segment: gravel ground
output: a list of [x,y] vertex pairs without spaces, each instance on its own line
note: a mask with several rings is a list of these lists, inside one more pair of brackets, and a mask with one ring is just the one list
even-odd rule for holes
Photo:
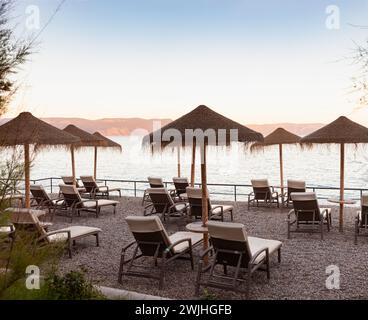
[[[286,234],[286,217],[288,210],[283,210],[272,208],[255,208],[248,211],[246,203],[239,202],[234,204],[236,210],[234,220],[238,222],[244,223],[250,235],[259,237],[279,240],[283,242],[282,255],[282,263],[278,265],[276,255],[272,258],[271,273],[271,278],[268,282],[265,273],[259,272],[253,275],[253,282],[250,299],[368,299],[368,280],[367,276],[368,258],[368,238],[360,238],[357,246],[353,245],[354,223],[354,209],[347,210],[345,218],[345,231],[343,235],[338,232],[337,210],[333,211],[333,226],[331,232],[325,235],[325,240],[321,242],[319,234],[293,234],[292,239],[288,240]],[[156,280],[132,277],[124,277],[122,286],[117,281],[121,248],[133,239],[124,218],[129,215],[141,215],[143,211],[140,203],[141,199],[123,197],[115,216],[105,208],[98,220],[92,215],[85,213],[80,217],[74,219],[73,224],[100,227],[103,231],[101,235],[100,247],[95,247],[94,236],[78,242],[74,250],[73,259],[68,259],[66,255],[61,262],[61,270],[66,271],[71,270],[86,269],[89,276],[97,284],[176,299],[194,299],[194,288],[196,269],[192,272],[188,261],[177,260],[171,263],[167,270],[164,289],[160,291]],[[340,290],[328,290],[325,285],[327,277],[326,266],[335,265],[340,268]],[[208,291],[220,299],[245,299],[244,295],[227,291],[210,288]],[[186,222],[172,219],[171,225],[166,226],[169,232],[184,230]],[[67,219],[57,216],[52,230],[70,225]],[[199,251],[196,250],[196,264]]]

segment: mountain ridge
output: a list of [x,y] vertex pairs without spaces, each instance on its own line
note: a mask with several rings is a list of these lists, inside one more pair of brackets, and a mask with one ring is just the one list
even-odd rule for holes
[[[154,122],[161,122],[162,127],[173,120],[166,118],[159,119],[159,118],[146,119],[137,117],[121,118],[105,118],[93,120],[77,117],[70,118],[66,117],[46,117],[41,119],[50,124],[60,129],[65,128],[68,124],[73,124],[88,132],[93,133],[97,131],[106,136],[125,136],[133,134],[144,134],[145,131],[152,132]],[[262,124],[244,124],[248,127],[256,131],[261,133],[265,136],[267,135],[279,127],[281,127],[298,135],[304,136],[322,127],[325,124],[319,123],[296,123],[284,122],[286,123]],[[0,119],[0,125],[10,120],[10,118]]]

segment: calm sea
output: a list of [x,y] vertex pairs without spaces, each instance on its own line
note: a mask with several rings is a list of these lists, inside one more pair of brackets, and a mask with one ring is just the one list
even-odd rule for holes
[[[123,152],[106,149],[99,149],[98,158],[98,178],[110,179],[145,180],[149,176],[160,176],[169,182],[177,173],[177,154],[169,152],[164,154],[151,156],[148,152],[141,148],[141,137],[109,137],[123,146]],[[230,150],[210,148],[208,155],[208,183],[250,184],[250,178],[268,178],[271,184],[279,185],[279,168],[278,147],[271,147],[264,151],[256,153],[245,152],[242,148],[235,147]],[[302,150],[297,146],[284,146],[284,173],[285,179],[299,179],[307,181],[307,185],[337,187],[339,186],[339,148],[335,146],[325,147],[319,146],[312,150]],[[60,149],[42,150],[36,155],[31,172],[31,178],[36,179],[48,177],[57,177],[71,174],[70,154],[66,151]],[[368,188],[368,147],[347,146],[346,153],[346,187]],[[84,175],[91,175],[93,171],[93,148],[86,148],[76,152],[76,168],[77,176]],[[191,154],[189,150],[182,152],[182,176],[189,176]],[[212,192],[232,193],[233,188],[225,187],[213,187]],[[338,191],[330,192],[321,192],[322,196],[338,195]],[[199,162],[197,168],[196,180],[200,182]],[[250,190],[239,188],[238,193],[248,193]],[[347,192],[348,196],[360,197],[358,193],[351,194]],[[223,195],[219,198],[232,198]],[[122,186],[128,188],[128,183]]]

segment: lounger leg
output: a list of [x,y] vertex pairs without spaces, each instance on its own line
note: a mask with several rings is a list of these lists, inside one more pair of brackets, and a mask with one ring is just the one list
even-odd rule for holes
[[278,251],[278,263],[281,263],[281,248],[279,248]]
[[95,236],[96,238],[96,246],[99,247],[99,235],[97,232]]
[[160,276],[159,281],[159,290],[162,290],[164,285],[164,278],[166,267],[166,259],[165,254],[164,252],[161,264]]
[[321,240],[324,240],[323,231],[323,220],[319,219],[321,220],[320,223],[321,238]]
[[199,296],[200,286],[201,282],[200,284],[201,279],[203,263],[202,258],[199,262],[198,267],[197,277],[195,287],[195,296]]
[[69,257],[71,260],[72,256],[72,241],[68,241],[68,251]]
[[246,295],[246,299],[249,299],[250,291],[251,283],[252,279],[252,275],[251,270],[252,269],[251,265],[248,266],[247,277],[247,281],[248,279],[247,284]]
[[270,277],[270,262],[269,253],[267,249],[266,254],[266,264],[267,278],[269,281]]
[[113,214],[116,215],[116,205],[114,205],[114,209]]
[[123,267],[124,265],[125,256],[124,252],[122,252],[120,262],[118,277],[118,283],[122,284]]
[[189,255],[190,255],[191,269],[194,270],[194,261],[192,248],[190,248]]

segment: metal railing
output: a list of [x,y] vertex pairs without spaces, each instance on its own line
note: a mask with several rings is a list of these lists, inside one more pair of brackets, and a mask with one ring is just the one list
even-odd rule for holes
[[[239,184],[217,183],[208,183],[211,195],[225,197],[229,200],[238,201],[244,197],[246,201],[248,194],[252,191],[252,186],[249,184]],[[135,197],[142,196],[145,190],[148,186],[148,181],[140,180],[112,179],[97,179],[98,183],[103,183],[104,185],[111,184],[115,187],[119,187],[124,191]],[[62,179],[58,177],[47,177],[49,178],[34,179],[30,180],[32,184],[42,184],[49,192],[53,193],[57,190],[58,193],[58,185],[62,183]],[[321,186],[307,186],[307,190],[310,191],[317,192],[320,200],[330,198],[332,193],[336,196],[338,195],[339,187]],[[363,193],[368,192],[368,189],[360,188],[351,188],[347,187],[345,190],[353,200],[361,200]],[[164,183],[166,187],[173,186],[173,182],[165,181]],[[322,194],[325,192],[318,192],[319,191],[324,191],[330,193],[330,195]],[[200,187],[201,183],[195,183],[196,186]],[[219,187],[222,190],[218,190]]]

